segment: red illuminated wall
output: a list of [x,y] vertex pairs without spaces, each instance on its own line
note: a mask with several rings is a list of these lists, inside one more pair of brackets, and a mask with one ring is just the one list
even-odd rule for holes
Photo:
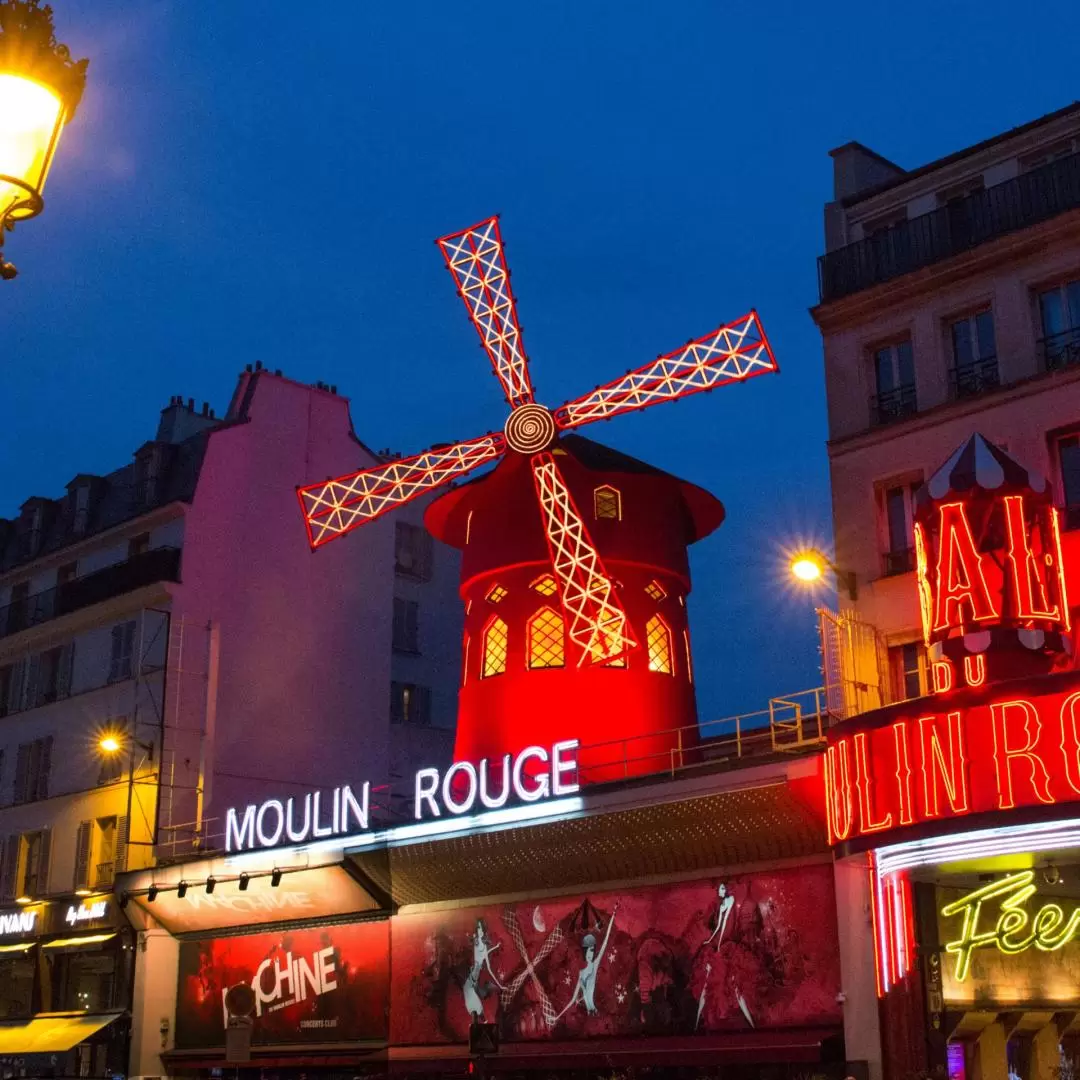
[[[181,942],[176,1031],[177,1049],[223,1046],[225,1039],[223,993],[237,983],[257,984],[264,998],[260,1015],[255,1018],[252,1041],[256,1045],[310,1042],[319,1043],[386,1038],[389,968],[389,926],[386,920],[311,929],[288,930],[233,937]],[[300,963],[304,964],[300,979],[296,978]],[[292,971],[292,978],[277,973]],[[256,975],[267,960],[260,978]]]
[[[504,1041],[708,1033],[841,1023],[838,942],[831,866],[822,865],[787,871],[721,878],[635,890],[400,916],[393,920],[391,1039],[397,1045],[460,1042],[467,1040],[471,1004],[487,1021],[498,1022]],[[589,1006],[583,997],[571,1004],[589,962],[584,948],[590,943],[600,953]],[[478,931],[490,964],[476,965]],[[728,912],[723,931],[715,935],[721,910]]]
[[[685,603],[690,587],[687,546],[714,530],[723,519],[723,506],[705,491],[578,436],[564,436],[554,451],[559,467],[606,567],[619,584],[619,595],[638,643],[624,668],[579,664],[577,648],[565,637],[565,666],[530,670],[528,663],[528,622],[545,605],[561,613],[558,595],[545,597],[531,587],[538,577],[551,573],[551,562],[528,459],[509,451],[495,471],[438,499],[424,518],[436,537],[463,550],[461,594],[467,609],[455,759],[475,761],[514,752],[534,743],[576,738],[585,746],[616,741],[613,745],[580,755],[584,782],[625,775],[647,772],[666,766],[680,743],[672,729],[689,728],[682,745],[693,742],[696,708],[688,650],[689,633]],[[482,678],[485,629],[495,617],[504,620],[508,630],[506,672]],[[652,617],[660,616],[671,635],[672,674],[649,670],[645,628]],[[594,490],[607,484],[619,493],[621,516],[615,521],[594,516]],[[487,599],[496,584],[507,592],[497,605]],[[657,600],[646,591],[655,581],[665,595]]]
[[950,819],[964,818],[966,828],[976,828],[978,816],[1021,808],[1051,814],[1058,805],[1080,801],[1080,674],[1068,673],[995,684],[905,702],[844,723],[831,730],[826,758],[826,801],[831,842],[853,842],[863,847],[902,839]]

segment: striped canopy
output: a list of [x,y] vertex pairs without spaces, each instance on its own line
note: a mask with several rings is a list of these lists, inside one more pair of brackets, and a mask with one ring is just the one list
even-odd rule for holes
[[918,491],[915,496],[915,507],[917,512],[937,503],[963,495],[980,491],[1000,494],[1004,493],[1033,492],[1037,494],[1049,494],[1045,478],[1039,473],[1028,469],[980,434],[975,433],[955,451]]

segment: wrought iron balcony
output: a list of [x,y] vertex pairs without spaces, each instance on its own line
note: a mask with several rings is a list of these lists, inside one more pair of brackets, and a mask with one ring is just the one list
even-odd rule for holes
[[893,576],[914,571],[914,549],[908,548],[884,552],[884,576]]
[[0,638],[159,581],[179,581],[180,548],[162,547],[149,550],[122,562],[25,598],[0,608]]
[[949,388],[950,398],[956,400],[971,397],[1000,386],[998,365],[996,356],[953,367],[949,373],[950,384]]
[[1060,370],[1080,364],[1080,328],[1073,329],[1041,339],[1038,343],[1039,364],[1042,371]]
[[917,410],[916,387],[912,383],[872,396],[870,400],[870,420],[872,427],[889,424],[915,414]]
[[1034,225],[1080,206],[1080,153],[1058,159],[1031,171],[819,257],[819,293],[821,302],[836,300],[938,262],[1019,229]]

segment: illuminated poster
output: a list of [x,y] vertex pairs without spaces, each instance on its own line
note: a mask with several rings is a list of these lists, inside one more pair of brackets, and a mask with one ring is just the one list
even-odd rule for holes
[[252,1041],[254,1045],[386,1038],[389,925],[381,921],[182,942],[180,946],[180,971],[177,1016],[176,1046],[180,1049],[223,1046],[225,1038],[224,992],[238,983],[247,983],[255,992],[256,1007]]
[[504,1041],[648,1034],[686,1034],[839,1023],[839,959],[831,866],[817,866],[798,870],[711,879],[615,893],[610,892],[395,917],[393,922],[391,1039],[398,1045],[465,1041],[471,1017],[499,1023]]

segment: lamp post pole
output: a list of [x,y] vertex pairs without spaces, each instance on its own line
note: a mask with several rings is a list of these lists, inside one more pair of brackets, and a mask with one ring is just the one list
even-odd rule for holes
[[67,47],[56,40],[51,6],[39,6],[39,0],[0,0],[0,279],[11,280],[18,270],[4,258],[2,248],[6,233],[11,231],[17,222],[37,216],[44,208],[42,192],[64,126],[75,114],[85,86],[88,60],[73,61]]

